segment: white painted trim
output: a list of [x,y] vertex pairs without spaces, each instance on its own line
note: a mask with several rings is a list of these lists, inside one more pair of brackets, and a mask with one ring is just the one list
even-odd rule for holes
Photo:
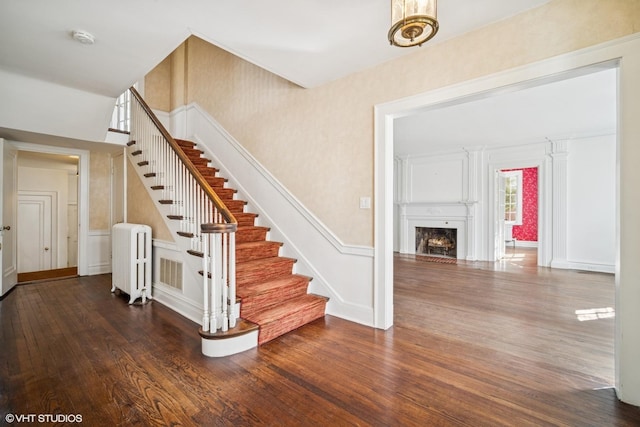
[[565,269],[569,269],[573,270],[594,272],[615,274],[615,265],[611,265],[595,263],[572,261],[565,260],[561,261],[552,261],[552,268]]
[[89,248],[104,247],[105,251],[88,251],[87,256],[87,260],[88,266],[87,271],[87,275],[96,275],[109,273],[112,271],[111,248],[111,230],[92,230],[88,232],[87,247]]
[[154,300],[164,305],[188,319],[194,322],[197,326],[201,326],[203,309],[202,304],[198,304],[194,301],[186,297],[181,293],[172,288],[154,280],[153,283],[153,292]]
[[258,224],[270,226],[270,239],[285,242],[282,255],[296,258],[295,272],[313,277],[308,291],[329,297],[326,313],[366,325],[373,325],[373,312],[370,294],[371,269],[373,252],[371,247],[345,245],[318,219],[309,211],[266,169],[210,116],[195,103],[172,112],[172,122],[178,123],[177,128],[186,126],[182,133],[172,132],[183,138],[193,140],[229,181],[229,186],[237,189],[240,198],[248,201],[251,211],[259,213]]
[[201,338],[201,349],[204,356],[211,357],[224,357],[243,352],[258,346],[258,329],[238,336],[221,339],[211,339]]
[[[13,203],[8,209],[4,204],[6,195],[4,189],[7,184],[5,177],[11,172],[10,180],[12,185],[8,195],[14,198],[18,191],[18,178],[17,151],[12,144],[0,137],[0,149],[3,155],[2,164],[0,164],[0,172],[2,175],[0,179],[2,189],[0,203],[0,217],[2,220],[1,226],[11,226],[15,227],[17,220],[17,203]],[[17,239],[16,232],[10,233],[5,233],[4,230],[0,230],[0,241],[4,246],[4,250],[0,252],[0,264],[3,270],[0,282],[0,297],[2,297],[16,285],[17,281]],[[11,158],[10,172],[5,168],[4,157],[6,152]],[[4,211],[11,211],[10,218],[4,216]],[[6,256],[10,256],[10,260],[5,260]]]
[[[39,265],[39,270],[62,268],[59,264],[59,259],[58,255],[61,250],[60,243],[59,230],[60,226],[59,221],[59,191],[35,190],[19,190],[17,192],[18,213],[20,210],[20,206],[24,201],[23,196],[30,197],[28,196],[45,197],[50,200],[51,208],[50,216],[51,228],[50,236],[51,240],[50,242],[51,258],[49,268],[42,264],[42,261]],[[20,241],[25,242],[24,237],[22,239],[18,238],[17,244],[20,245]],[[16,217],[16,234],[18,234],[17,224],[18,220]],[[18,259],[18,263],[20,264],[20,259]],[[66,251],[66,244],[64,247]]]
[[[172,136],[175,138],[180,137],[178,136],[183,134],[181,133],[176,131],[174,134],[173,130],[174,131],[171,127],[172,123],[171,115],[170,113],[158,110],[153,110],[154,113],[161,123],[165,128],[166,129],[172,129]],[[180,110],[186,108],[184,107],[180,107],[176,110]]]
[[515,240],[515,247],[532,248],[537,248],[539,245],[540,244],[536,241],[531,241]]
[[[310,211],[281,183],[231,135],[212,117],[207,113],[196,103],[192,103],[185,107],[187,114],[195,110],[211,126],[224,137],[227,141],[265,180],[270,186],[277,190],[284,199],[307,221],[329,242],[341,253],[346,254],[364,256],[368,257],[373,255],[373,248],[365,246],[355,245],[348,245],[344,243],[320,220]],[[197,142],[202,143],[206,149],[208,147],[206,141],[202,141],[198,134],[193,134]],[[172,112],[172,117],[176,117],[179,110]],[[213,153],[206,153],[213,155]]]
[[29,143],[12,141],[12,145],[19,151],[39,152],[43,153],[69,155],[75,155],[79,157],[78,162],[78,219],[79,223],[78,242],[78,274],[81,276],[92,274],[88,264],[88,259],[89,217],[89,168],[90,152],[85,150],[44,145]]
[[[620,400],[640,406],[640,367],[636,364],[640,357],[640,338],[635,332],[640,321],[640,312],[637,308],[640,289],[637,278],[640,273],[636,257],[639,250],[637,220],[638,203],[637,190],[630,191],[631,182],[637,182],[637,150],[632,147],[640,132],[640,127],[637,123],[637,115],[640,110],[638,75],[640,75],[640,32],[629,36],[512,69],[406,98],[374,106],[374,180],[375,184],[374,229],[375,252],[374,259],[374,308],[377,327],[390,327],[393,322],[393,186],[393,119],[408,114],[413,110],[427,106],[436,107],[441,104],[485,97],[496,91],[516,90],[564,78],[570,73],[582,73],[593,67],[610,67],[612,63],[619,63],[619,88],[618,167],[617,204],[620,209],[616,228],[618,253],[616,265],[616,391]],[[623,236],[620,231],[622,223],[627,227]],[[628,154],[621,157],[621,150]],[[619,176],[623,173],[626,181]]]
[[[495,181],[487,178],[493,176],[498,172],[506,168],[520,168],[537,167],[539,180],[538,193],[538,237],[539,241],[537,258],[539,266],[550,266],[553,243],[558,237],[558,233],[554,234],[551,226],[552,216],[552,197],[553,189],[551,185],[553,179],[552,175],[553,171],[551,158],[546,151],[546,144],[536,144],[520,148],[528,150],[519,156],[505,156],[500,151],[494,150],[488,153],[486,180],[485,186],[487,186],[486,197],[487,202],[484,206],[484,222],[486,231],[481,240],[485,242],[485,252],[480,259],[496,261],[496,252],[495,241],[492,237],[495,233],[495,218],[496,194]],[[499,157],[493,158],[492,153],[500,153]]]
[[156,247],[166,249],[178,253],[181,251],[177,244],[173,242],[166,241],[153,238],[152,241],[153,247]]

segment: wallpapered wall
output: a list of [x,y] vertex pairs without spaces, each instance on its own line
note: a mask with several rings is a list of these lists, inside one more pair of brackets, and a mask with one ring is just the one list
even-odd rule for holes
[[518,226],[513,226],[513,237],[518,240],[523,241],[527,241],[538,242],[538,167],[533,168],[509,169],[510,171],[517,170],[522,170],[523,176],[523,202],[522,225]]
[[[398,58],[314,88],[303,89],[196,37],[191,37],[158,72],[145,81],[145,92],[153,99],[152,108],[166,108],[168,95],[172,109],[194,101],[217,121],[311,212],[345,244],[373,246],[373,209],[359,209],[359,198],[374,194],[374,106],[500,72],[630,34],[638,31],[640,2],[633,0],[600,1],[594,0],[554,0],[542,6],[455,38],[426,45]],[[402,70],[402,78],[398,79],[398,70]]]

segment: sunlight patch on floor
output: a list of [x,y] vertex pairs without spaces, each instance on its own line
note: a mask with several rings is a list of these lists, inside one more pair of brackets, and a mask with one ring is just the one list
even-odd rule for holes
[[575,313],[579,321],[586,321],[602,319],[611,318],[615,317],[615,310],[609,306],[605,308],[598,308],[590,309],[576,310]]

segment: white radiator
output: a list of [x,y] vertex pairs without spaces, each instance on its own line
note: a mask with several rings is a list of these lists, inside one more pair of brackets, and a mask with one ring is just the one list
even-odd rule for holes
[[151,243],[151,228],[147,225],[124,223],[113,225],[112,236],[112,293],[117,288],[130,296],[129,304],[133,303],[137,298],[142,298],[142,303],[145,303],[147,298],[151,299],[151,262],[152,258]]

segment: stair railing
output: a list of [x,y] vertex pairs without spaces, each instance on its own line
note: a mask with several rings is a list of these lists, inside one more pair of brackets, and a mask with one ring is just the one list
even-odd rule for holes
[[170,218],[181,221],[179,235],[190,238],[191,250],[203,254],[203,290],[204,294],[202,332],[212,334],[219,330],[225,331],[236,324],[235,237],[238,222],[200,172],[188,158],[175,140],[168,132],[137,91],[132,86],[131,125],[131,138],[135,145],[130,155],[135,157],[139,166],[148,166],[149,173],[145,175],[153,179],[152,189],[162,192],[160,203],[170,206]]

